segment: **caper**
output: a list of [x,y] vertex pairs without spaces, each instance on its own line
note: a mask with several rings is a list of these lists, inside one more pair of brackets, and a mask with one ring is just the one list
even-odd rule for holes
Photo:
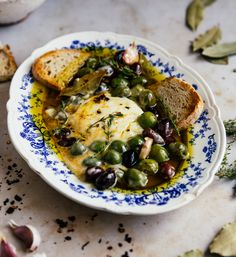
[[189,157],[189,153],[187,148],[186,145],[180,142],[172,142],[174,143],[170,143],[168,147],[171,154],[177,158],[180,159],[187,159]]
[[128,86],[129,84],[128,80],[122,77],[117,77],[112,80],[112,84],[111,84],[113,88],[115,88],[119,86]]
[[138,85],[143,85],[147,83],[147,79],[145,77],[139,76],[140,77],[136,77],[131,81],[131,85],[134,86],[140,84]]
[[128,170],[125,175],[126,177],[128,187],[132,188],[136,188],[145,187],[148,181],[147,174],[137,169],[133,168],[132,168]]
[[72,146],[70,150],[70,153],[73,155],[79,155],[83,154],[86,150],[86,148],[81,142],[77,141],[78,142],[75,142]]
[[83,161],[83,165],[88,166],[86,167],[91,167],[98,166],[102,165],[102,161],[95,157],[90,156],[90,157],[85,158]]
[[106,162],[114,165],[117,164],[121,163],[122,159],[121,154],[118,152],[114,150],[109,150],[105,153],[104,157],[104,161],[106,161]]
[[84,67],[80,69],[77,74],[79,78],[80,77],[84,77],[83,76],[93,72],[94,70],[92,68],[88,67]]
[[128,144],[131,149],[136,149],[140,146],[143,145],[144,141],[143,137],[140,135],[138,135],[134,137],[130,139],[129,138]]
[[127,151],[127,147],[126,143],[122,142],[124,141],[119,140],[115,140],[111,143],[110,148],[114,150],[115,150],[120,153],[122,153],[126,151]]
[[155,145],[152,145],[151,151],[149,156],[151,156],[149,157],[155,160],[159,163],[161,163],[165,161],[169,160],[169,156],[167,150],[163,147],[158,144],[153,144]]
[[142,159],[138,165],[138,168],[142,171],[147,172],[149,174],[153,174],[157,173],[159,166],[157,162],[155,160],[151,159],[144,159],[143,161]]
[[131,91],[129,87],[125,85],[120,85],[118,86],[112,90],[112,96],[124,97],[128,97],[131,96]]
[[90,68],[95,69],[96,68],[98,64],[98,60],[96,58],[92,57],[88,59],[86,63],[86,66]]
[[107,144],[107,142],[102,140],[95,140],[89,147],[90,150],[97,153],[103,151],[105,148]]
[[146,89],[142,91],[139,96],[139,102],[142,108],[145,108],[150,106],[154,106],[156,103],[156,98],[151,90]]
[[132,97],[138,97],[140,94],[144,89],[145,88],[141,85],[139,84],[135,86],[131,89]]
[[145,112],[139,116],[138,121],[141,127],[144,128],[154,128],[156,126],[157,122],[157,117],[151,112]]

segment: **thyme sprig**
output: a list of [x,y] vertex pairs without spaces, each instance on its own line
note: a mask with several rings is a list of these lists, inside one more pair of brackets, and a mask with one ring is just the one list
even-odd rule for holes
[[[233,145],[236,141],[236,119],[231,119],[229,120],[224,122],[225,130],[226,130],[226,134],[228,138],[228,140],[225,154],[219,170],[216,174],[219,178],[226,178],[232,180],[236,180],[236,160],[234,160],[231,164],[228,158],[232,150]],[[233,188],[234,196],[236,196],[236,184]]]
[[98,125],[98,124],[102,124],[102,129],[103,127],[104,132],[107,137],[108,142],[109,142],[112,136],[112,134],[111,127],[113,122],[116,117],[121,117],[124,115],[120,112],[114,112],[106,116],[103,116],[102,118],[90,125],[86,131],[89,132],[91,128],[92,128]]

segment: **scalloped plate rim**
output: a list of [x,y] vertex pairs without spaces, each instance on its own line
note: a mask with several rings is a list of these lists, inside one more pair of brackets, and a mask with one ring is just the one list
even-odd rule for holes
[[[7,103],[8,118],[7,119],[9,134],[13,144],[17,151],[27,163],[31,169],[35,171],[42,179],[52,187],[67,197],[77,202],[86,206],[101,210],[119,214],[146,215],[151,215],[170,211],[178,208],[188,203],[197,197],[204,189],[210,185],[214,178],[215,173],[219,167],[223,158],[224,150],[219,151],[217,160],[214,164],[214,166],[209,173],[209,175],[206,179],[203,184],[199,184],[194,190],[194,193],[189,192],[180,197],[180,202],[176,205],[166,208],[168,204],[164,206],[164,209],[160,206],[153,208],[143,208],[139,206],[123,206],[112,209],[108,207],[106,203],[102,206],[98,206],[85,201],[87,200],[78,199],[77,193],[69,189],[72,194],[65,192],[56,186],[52,181],[48,179],[48,175],[43,174],[25,154],[24,150],[20,149],[14,137],[14,130],[10,123],[14,116],[13,110],[11,105],[14,103],[13,94],[14,96],[13,86],[10,87],[9,99]],[[64,35],[56,38],[50,41],[43,46],[34,50],[30,56],[20,65],[12,80],[11,85],[14,84],[21,69],[26,65],[33,62],[34,59],[47,48],[49,47],[59,40],[65,39],[71,37],[78,37],[82,34],[106,35],[108,39],[113,37],[119,41],[118,38],[126,38],[138,40],[153,46],[155,48],[162,53],[173,62],[177,63],[181,68],[190,73],[190,74],[204,85],[203,90],[205,90],[208,104],[214,111],[214,115],[212,118],[216,122],[219,132],[219,137],[221,140],[220,144],[221,149],[225,149],[226,143],[226,137],[223,123],[220,117],[220,111],[216,104],[214,97],[207,82],[192,68],[184,63],[179,57],[173,55],[157,44],[148,40],[135,36],[126,35],[109,32],[86,31],[82,32],[77,32]]]

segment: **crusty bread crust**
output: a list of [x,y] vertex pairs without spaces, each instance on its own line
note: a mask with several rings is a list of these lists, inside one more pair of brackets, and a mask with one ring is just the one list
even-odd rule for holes
[[[64,82],[66,83],[62,83],[62,79],[58,76],[61,74],[57,74],[57,77],[52,77],[48,74],[46,74],[45,65],[46,60],[50,59],[52,60],[56,58],[61,54],[65,54],[66,53],[72,56],[72,60],[71,62],[78,60],[79,60],[82,54],[85,60],[87,58],[91,55],[89,53],[81,52],[80,50],[74,49],[60,49],[58,50],[54,50],[47,52],[35,60],[35,61],[32,66],[32,72],[35,79],[41,83],[49,87],[60,91],[64,89],[69,81]],[[73,76],[76,74],[72,74],[78,72],[80,66],[78,61],[77,63],[74,63],[77,65],[74,70],[76,72],[74,72],[70,75]],[[80,62],[83,63],[83,60]]]
[[6,56],[8,58],[9,64],[9,69],[7,73],[4,73],[2,75],[0,71],[0,82],[4,82],[10,80],[13,76],[15,72],[17,69],[17,65],[15,61],[15,59],[10,49],[10,46],[8,45],[3,45],[5,46],[0,46],[0,51],[4,51],[3,52]]
[[[177,120],[176,123],[177,127],[181,130],[186,129],[196,121],[199,117],[203,110],[204,105],[203,101],[201,97],[193,87],[193,86],[188,83],[184,81],[174,77],[169,77],[171,78],[166,78],[165,80],[161,81],[149,86],[148,88],[153,91],[157,98],[161,97],[158,93],[158,87],[168,86],[169,85],[173,86],[173,85],[181,87],[184,91],[185,89],[191,97],[192,102],[190,104],[189,102],[189,107],[188,114],[181,120]],[[175,107],[178,108],[178,106]],[[176,105],[178,104],[177,102]]]

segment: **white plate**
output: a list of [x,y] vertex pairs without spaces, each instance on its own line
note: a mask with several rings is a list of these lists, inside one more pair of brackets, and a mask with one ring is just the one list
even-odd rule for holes
[[[156,44],[146,40],[132,36],[111,33],[89,32],[81,32],[63,36],[53,40],[41,48],[35,50],[29,58],[24,61],[18,69],[12,81],[10,89],[10,98],[7,104],[8,114],[8,127],[12,142],[17,150],[33,170],[51,186],[64,195],[77,202],[90,207],[121,214],[135,214],[144,215],[162,213],[178,208],[186,204],[195,198],[211,183],[216,172],[222,160],[226,143],[225,133],[223,124],[220,118],[219,110],[216,105],[213,95],[204,79],[192,69],[186,65],[178,58],[169,54],[162,48]],[[46,137],[41,134],[42,128],[37,127],[30,112],[31,106],[30,99],[33,97],[31,93],[32,84],[34,80],[31,73],[31,66],[35,59],[49,50],[62,48],[105,47],[119,49],[123,49],[129,46],[134,40],[140,51],[163,73],[167,76],[176,76],[185,80],[192,84],[199,93],[203,99],[205,104],[204,110],[199,119],[190,130],[191,138],[188,143],[192,146],[192,156],[185,166],[186,166],[172,182],[151,190],[146,190],[138,192],[120,192],[115,189],[102,191],[95,189],[89,184],[82,182],[75,176],[68,169],[58,158],[46,142]]]

